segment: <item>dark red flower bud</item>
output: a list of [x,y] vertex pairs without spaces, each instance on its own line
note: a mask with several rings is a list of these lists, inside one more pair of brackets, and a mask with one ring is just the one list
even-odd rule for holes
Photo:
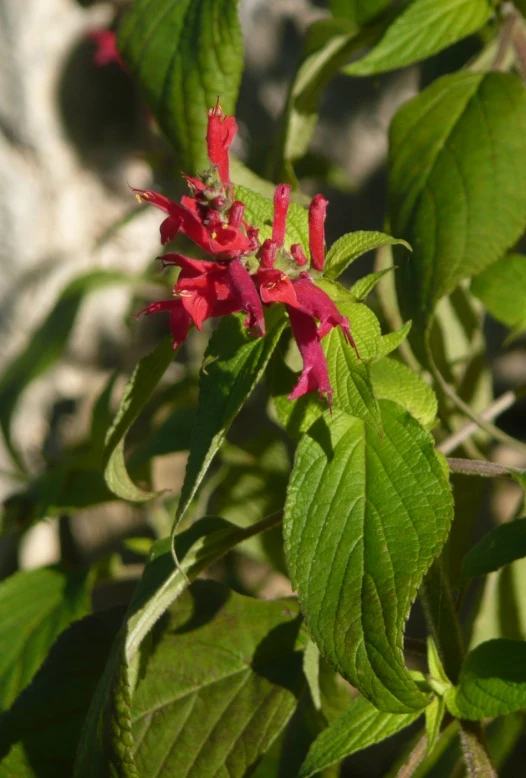
[[243,221],[243,217],[245,209],[245,204],[239,201],[235,201],[232,205],[230,209],[228,218],[229,220],[229,225],[233,227],[240,227]]
[[261,247],[259,255],[260,257],[261,266],[265,268],[273,268],[278,248],[277,244],[271,239],[266,239]]
[[305,266],[308,261],[306,256],[301,245],[302,244],[293,244],[291,247],[291,253],[296,263],[300,267]]

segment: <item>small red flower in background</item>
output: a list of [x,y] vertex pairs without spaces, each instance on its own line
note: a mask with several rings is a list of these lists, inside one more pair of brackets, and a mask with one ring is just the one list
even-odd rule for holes
[[[185,177],[192,195],[182,197],[179,203],[150,190],[134,189],[139,200],[144,199],[164,212],[166,216],[160,227],[162,245],[173,240],[181,232],[213,259],[195,260],[173,252],[160,258],[165,265],[176,265],[182,269],[173,290],[173,299],[151,303],[137,315],[170,311],[170,327],[176,347],[186,339],[191,322],[200,329],[206,319],[241,311],[246,311],[245,325],[257,336],[265,335],[263,304],[283,303],[288,313],[293,333],[303,360],[303,370],[289,398],[293,400],[309,392],[317,391],[331,403],[332,390],[321,339],[335,327],[339,327],[352,347],[356,350],[347,318],[341,314],[329,296],[319,288],[307,270],[308,260],[300,244],[291,245],[290,252],[284,248],[287,216],[290,202],[290,185],[278,185],[275,192],[272,237],[260,243],[257,229],[244,220],[245,204],[234,200],[229,168],[229,149],[237,130],[235,119],[224,115],[218,103],[208,113],[207,146],[212,168],[199,178]],[[323,270],[325,258],[324,225],[328,201],[321,195],[315,195],[309,209],[309,248],[311,267],[319,273]]]
[[124,64],[120,56],[117,46],[116,32],[108,29],[101,28],[90,31],[86,37],[94,43],[96,48],[94,55],[94,61],[97,66],[105,66],[115,62],[121,66],[124,70]]

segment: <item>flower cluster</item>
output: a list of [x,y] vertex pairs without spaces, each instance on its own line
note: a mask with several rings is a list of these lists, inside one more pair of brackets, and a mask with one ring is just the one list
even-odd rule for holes
[[[303,370],[289,398],[294,399],[314,390],[326,396],[330,406],[332,391],[321,340],[332,328],[339,326],[351,346],[356,349],[348,322],[325,292],[318,287],[308,271],[308,260],[301,245],[293,244],[288,252],[284,245],[287,215],[290,202],[290,185],[277,185],[274,197],[274,212],[271,238],[261,242],[258,229],[244,220],[245,204],[234,199],[229,167],[229,149],[237,129],[235,118],[223,115],[218,103],[208,114],[207,145],[211,168],[199,178],[186,177],[191,194],[176,202],[150,190],[134,189],[139,200],[144,199],[167,214],[159,229],[163,246],[182,233],[213,259],[203,260],[189,258],[177,253],[169,253],[160,257],[164,265],[178,266],[180,271],[171,299],[152,303],[136,315],[168,311],[170,315],[170,326],[175,348],[184,341],[192,322],[199,330],[206,319],[241,311],[247,312],[245,324],[257,337],[265,334],[264,306],[280,303],[285,305],[303,362]],[[310,204],[308,217],[310,265],[314,271],[323,271],[325,254],[324,230],[327,202],[323,196],[317,194]]]

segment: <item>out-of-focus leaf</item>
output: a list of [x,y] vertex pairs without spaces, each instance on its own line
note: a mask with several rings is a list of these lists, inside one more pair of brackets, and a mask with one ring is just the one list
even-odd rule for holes
[[87,614],[89,609],[89,599],[86,573],[66,573],[57,568],[50,567],[17,573],[0,584],[0,644],[2,648],[0,655],[0,711],[6,710],[29,683],[44,660],[51,646],[59,634],[73,621]]
[[70,337],[80,305],[88,293],[107,286],[138,281],[136,277],[119,272],[98,270],[76,278],[65,287],[51,311],[37,329],[32,333],[24,350],[4,369],[0,382],[0,426],[8,449],[16,464],[23,468],[20,457],[11,439],[11,420],[20,396],[33,380],[50,368],[61,355]]
[[280,151],[280,163],[277,172],[278,179],[285,177],[292,183],[297,183],[293,168],[294,163],[306,154],[318,118],[318,105],[323,89],[355,50],[367,43],[368,37],[360,32],[356,26],[340,19],[323,19],[315,22],[308,28],[302,60],[290,89],[283,119],[284,128]]
[[156,496],[156,492],[146,491],[136,486],[128,474],[124,457],[124,442],[126,434],[148,401],[173,359],[174,352],[171,339],[167,338],[150,354],[140,360],[124,390],[118,411],[110,428],[107,432],[103,457],[104,477],[109,488],[114,494],[122,499],[139,502],[149,500]]
[[492,3],[488,0],[414,0],[392,21],[379,41],[367,55],[345,67],[344,72],[349,75],[360,76],[371,75],[404,67],[427,58],[480,29],[487,21],[492,11]]
[[510,254],[491,265],[473,280],[471,284],[471,290],[474,295],[479,298],[492,316],[496,319],[509,327],[516,333],[526,329],[526,255]]
[[345,19],[360,25],[364,25],[368,24],[390,5],[391,0],[329,0],[329,4],[331,11],[335,17]]
[[526,518],[521,518],[500,525],[485,535],[465,556],[462,567],[462,573],[464,577],[470,577],[487,574],[526,556]]
[[[442,77],[399,110],[392,122],[390,136],[390,210],[393,231],[410,241],[414,250],[409,260],[401,259],[395,275],[402,315],[414,321],[412,340],[421,355],[430,317],[439,299],[454,290],[461,280],[477,274],[502,256],[521,234],[526,224],[526,189],[521,185],[526,177],[526,93],[519,79],[512,74],[492,72],[488,73],[460,73]],[[495,208],[495,202],[508,202],[507,208]]]
[[[283,527],[287,560],[293,586],[297,588],[307,624],[323,656],[381,710],[406,714],[425,707],[430,698],[420,691],[405,668],[402,650],[403,628],[418,587],[434,558],[439,554],[449,531],[453,510],[450,489],[442,461],[437,457],[431,436],[403,409],[392,401],[381,400],[383,434],[382,438],[365,423],[334,409],[332,419],[327,413],[312,425],[299,444],[289,486]],[[393,605],[387,612],[383,606],[387,597]]]
[[446,706],[455,717],[474,720],[508,714],[526,707],[526,642],[517,640],[495,639],[481,644],[469,653],[463,663],[460,674],[458,686],[453,687],[445,693]]
[[405,714],[396,714],[380,711],[364,698],[359,698],[352,703],[344,714],[320,734],[310,748],[306,758],[302,765],[298,778],[309,778],[320,771],[354,753],[386,739],[408,726],[420,716],[421,712]]
[[[0,778],[72,778],[76,748],[84,725],[85,716],[98,680],[103,672],[112,644],[118,632],[123,614],[122,608],[114,608],[85,618],[75,623],[59,637],[34,679],[0,721]],[[101,771],[97,778],[106,778]]]
[[179,0],[175,3],[170,0],[135,0],[119,26],[118,43],[119,49],[130,73],[140,86],[161,128],[180,156],[182,167],[191,175],[208,166],[205,141],[208,111],[216,102],[219,95],[223,112],[233,115],[243,68],[243,43],[238,14],[238,0]]

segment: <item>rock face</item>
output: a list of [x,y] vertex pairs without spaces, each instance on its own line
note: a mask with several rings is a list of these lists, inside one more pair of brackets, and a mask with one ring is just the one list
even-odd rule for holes
[[[93,62],[93,45],[85,36],[90,29],[109,22],[108,7],[83,8],[74,0],[0,0],[0,48],[3,54],[0,75],[0,231],[0,359],[2,371],[14,354],[18,353],[68,280],[92,268],[141,270],[158,249],[157,215],[147,208],[109,239],[102,240],[111,227],[137,207],[127,183],[143,187],[150,179],[149,167],[134,155],[140,146],[141,114],[133,85],[116,64],[98,68]],[[98,380],[93,363],[101,338],[117,344],[124,334],[123,318],[129,294],[116,288],[92,296],[82,311],[68,349],[66,362],[32,386],[22,400],[15,421],[15,437],[26,458],[35,459],[47,429],[46,408],[56,397],[84,394],[89,383]],[[0,467],[10,468],[3,455]]]

